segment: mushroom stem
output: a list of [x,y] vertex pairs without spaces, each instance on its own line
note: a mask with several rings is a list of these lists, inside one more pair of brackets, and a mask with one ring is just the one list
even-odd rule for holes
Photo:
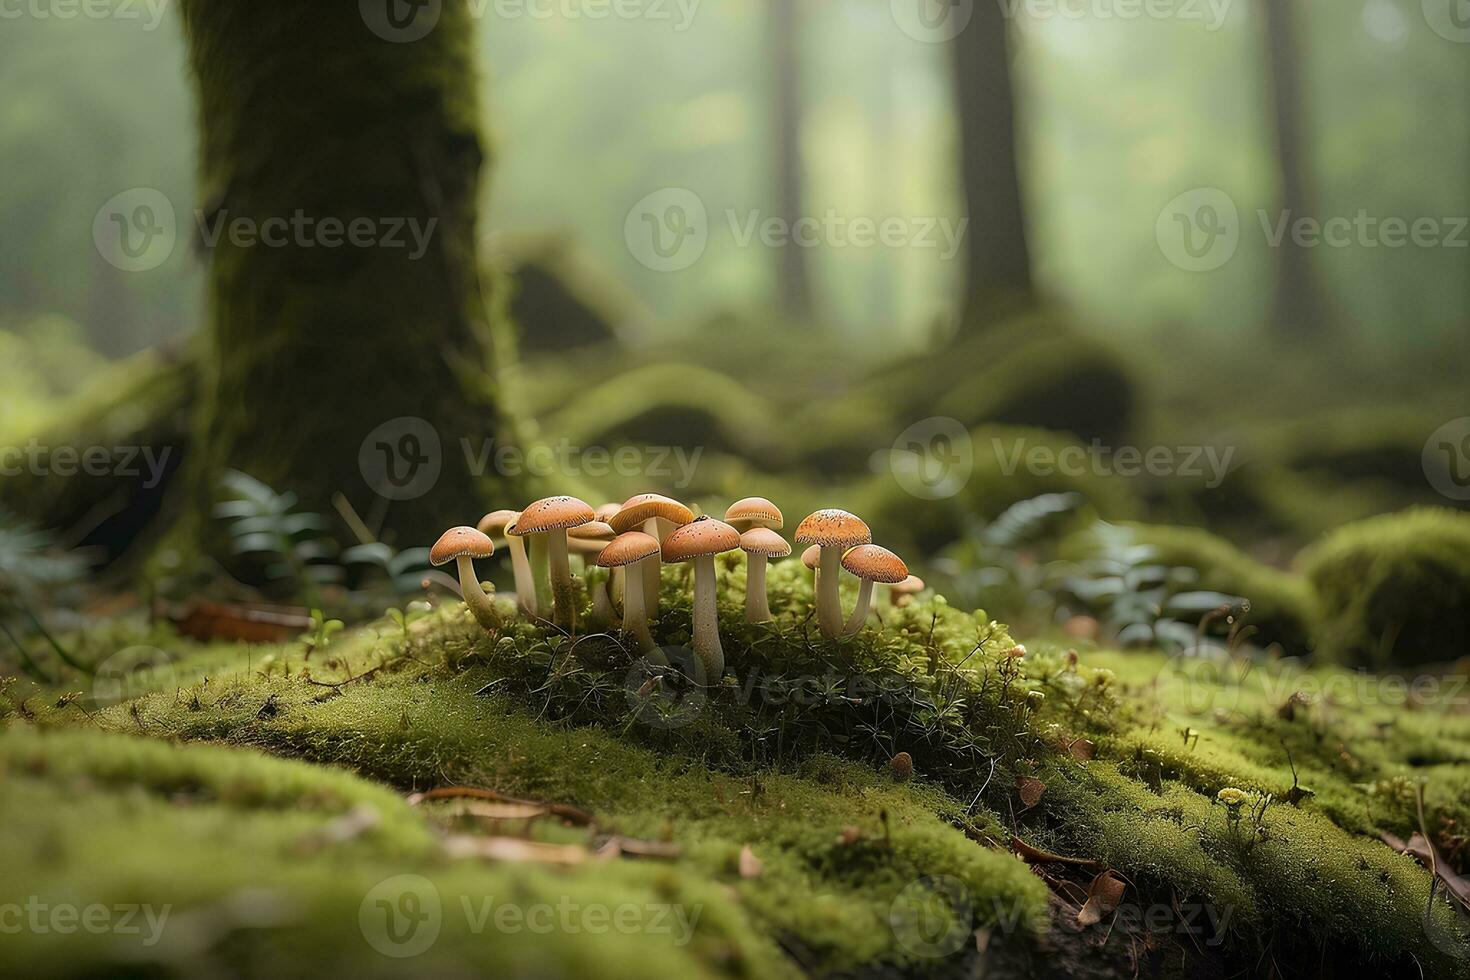
[[485,629],[492,632],[500,630],[502,624],[499,616],[494,607],[493,601],[480,584],[474,570],[473,560],[468,556],[461,556],[456,559],[457,570],[464,600],[478,623]]
[[552,592],[550,587],[548,541],[549,535],[545,533],[529,534],[529,561],[532,571],[532,578],[537,604],[537,616],[551,603]]
[[816,583],[819,625],[824,635],[829,639],[838,637],[844,625],[839,589],[841,548],[822,546],[820,553],[819,571]]
[[705,555],[694,559],[695,584],[693,610],[693,649],[706,671],[705,683],[712,686],[720,681],[724,670],[724,656],[719,635],[716,601],[716,574],[713,556]]
[[873,581],[865,578],[861,582],[857,603],[851,616],[846,622],[843,631],[844,636],[854,635],[862,630],[870,610],[873,591]]
[[[634,568],[624,578],[624,611],[622,632],[636,638],[642,651],[647,652],[654,650],[655,645],[649,631],[643,592],[644,580],[640,569]],[[651,561],[647,557],[643,562]]]
[[523,538],[516,535],[505,535],[511,552],[513,571],[519,609],[524,615],[534,618],[538,613],[538,607],[534,577]]
[[[648,614],[656,618],[659,612],[659,602],[661,587],[661,556],[655,555],[641,561],[642,568],[645,608]],[[655,517],[645,521],[643,527],[644,532],[652,536],[661,544],[664,537],[659,519]]]
[[615,609],[624,609],[625,579],[626,570],[622,567],[617,567],[612,570],[610,585],[610,597]]
[[747,620],[751,622],[766,622],[772,618],[769,609],[766,585],[766,577],[767,555],[752,553],[748,555],[746,585],[746,610]]
[[593,607],[591,615],[592,624],[599,629],[605,629],[614,622],[615,617],[608,593],[608,576],[597,574],[589,574],[588,581],[593,600]]
[[553,596],[553,617],[556,624],[571,631],[575,631],[575,610],[573,604],[573,590],[570,568],[567,533],[565,529],[554,529],[548,533],[550,571]]

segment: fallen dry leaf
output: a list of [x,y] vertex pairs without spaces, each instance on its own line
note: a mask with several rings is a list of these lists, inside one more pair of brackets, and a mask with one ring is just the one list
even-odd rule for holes
[[591,856],[587,850],[579,846],[553,844],[506,837],[487,837],[468,835],[456,835],[445,839],[445,851],[454,858],[478,858],[509,863],[528,863],[567,866],[583,863]]
[[1089,761],[1093,759],[1095,754],[1095,745],[1092,741],[1085,738],[1078,738],[1069,745],[1069,751],[1072,756],[1079,761]]
[[1452,869],[1419,831],[1415,831],[1407,842],[1390,833],[1380,834],[1381,838],[1398,852],[1412,855],[1428,868],[1433,869],[1448,891],[1464,909],[1470,910],[1470,880],[1461,876]]
[[1046,784],[1040,780],[1033,777],[1018,777],[1016,783],[1018,794],[1023,804],[1028,808],[1036,805],[1046,790]]
[[738,867],[740,877],[744,879],[754,879],[760,877],[763,871],[763,862],[756,857],[751,847],[747,845],[742,848],[739,856]]
[[1089,888],[1087,899],[1077,915],[1077,924],[1084,927],[1093,925],[1101,921],[1103,916],[1115,910],[1121,902],[1125,889],[1125,883],[1109,871],[1104,871],[1094,878]]
[[429,801],[457,799],[469,799],[495,803],[538,807],[568,823],[579,826],[591,826],[596,822],[591,814],[574,806],[554,803],[544,803],[512,797],[490,790],[473,787],[444,787],[409,795],[406,800],[413,807]]

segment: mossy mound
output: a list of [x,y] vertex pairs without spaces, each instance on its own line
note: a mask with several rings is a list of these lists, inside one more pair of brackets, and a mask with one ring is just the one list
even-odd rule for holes
[[1307,550],[1299,564],[1316,589],[1321,609],[1320,649],[1344,663],[1375,666],[1449,661],[1465,657],[1470,649],[1470,516],[1443,508],[1417,508],[1346,526]]
[[[1413,697],[1409,711],[1347,673],[1273,662],[1015,649],[1004,627],[936,600],[882,612],[883,627],[835,644],[819,639],[811,619],[810,576],[793,561],[771,569],[773,624],[743,623],[740,563],[720,561],[720,619],[731,676],[715,687],[692,686],[668,670],[640,662],[612,636],[585,632],[575,640],[517,621],[488,636],[455,603],[405,629],[384,622],[345,635],[324,652],[289,644],[268,653],[188,648],[189,670],[161,678],[156,691],[109,707],[13,688],[10,736],[32,727],[94,727],[158,739],[219,742],[333,766],[405,790],[467,784],[583,808],[619,835],[680,845],[679,857],[636,872],[707,886],[754,936],[731,957],[725,932],[704,933],[697,957],[705,971],[757,972],[779,944],[809,972],[891,967],[917,975],[965,962],[963,953],[919,954],[892,915],[916,894],[940,896],[938,933],[957,918],[991,937],[997,969],[1073,940],[1087,949],[1137,949],[1145,974],[1177,975],[1190,948],[1221,974],[1248,970],[1268,955],[1285,971],[1370,969],[1385,975],[1457,976],[1470,961],[1468,936],[1443,899],[1430,901],[1428,873],[1375,838],[1420,827],[1413,780],[1424,781],[1424,825],[1458,867],[1467,857],[1449,843],[1470,818],[1470,721],[1452,698]],[[1139,932],[1106,915],[1096,927],[1078,923],[1090,880],[1107,868],[1124,884],[1124,905],[1155,922]],[[683,569],[667,568],[655,638],[672,649],[688,641],[690,595]],[[555,871],[492,867],[603,888],[601,863]],[[887,763],[899,751],[912,756],[913,780],[896,783]],[[1218,802],[1228,788],[1252,801],[1243,812]],[[581,964],[587,975],[621,975],[618,964]],[[341,901],[355,916],[362,890]],[[955,879],[963,902],[939,884]],[[1035,875],[1007,851],[1029,856]]]

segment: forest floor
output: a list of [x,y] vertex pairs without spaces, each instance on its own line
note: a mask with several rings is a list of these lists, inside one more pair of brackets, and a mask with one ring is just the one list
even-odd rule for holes
[[[1448,677],[1431,689],[1389,677],[1223,656],[1173,657],[1032,642],[1022,649],[1002,625],[935,600],[882,610],[859,638],[824,642],[812,622],[809,576],[793,561],[772,570],[772,624],[743,623],[743,572],[721,564],[721,621],[730,675],[709,688],[636,658],[612,636],[513,620],[489,636],[454,602],[410,623],[386,619],[318,641],[259,646],[183,641],[168,628],[125,618],[75,640],[84,652],[129,649],[150,669],[77,674],[50,688],[10,679],[0,698],[0,867],[0,974],[99,974],[110,971],[279,976],[319,969],[358,975],[639,976],[1139,976],[1328,975],[1361,968],[1383,975],[1463,976],[1470,967],[1470,930],[1442,897],[1466,867],[1470,794],[1470,695]],[[690,591],[682,574],[667,568],[657,642],[676,649],[688,642]],[[1412,856],[1424,838],[1435,842],[1436,873]]]

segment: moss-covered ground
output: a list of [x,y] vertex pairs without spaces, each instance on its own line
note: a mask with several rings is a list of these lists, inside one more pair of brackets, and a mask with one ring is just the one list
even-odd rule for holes
[[[1334,975],[1350,968],[1403,976],[1459,976],[1470,967],[1466,928],[1440,897],[1431,901],[1429,872],[1378,839],[1424,828],[1459,869],[1470,808],[1470,693],[1456,674],[1417,681],[1268,662],[1038,647],[1022,652],[1003,626],[935,599],[881,612],[858,639],[824,642],[810,615],[810,574],[791,560],[772,569],[772,625],[740,622],[743,574],[735,561],[721,564],[722,622],[731,677],[709,689],[636,659],[611,636],[584,629],[576,641],[520,621],[487,636],[453,603],[403,629],[388,619],[338,636],[329,648],[196,645],[127,621],[89,635],[88,658],[128,644],[158,647],[151,672],[69,679],[56,689],[9,682],[0,748],[0,861],[7,870],[0,903],[171,907],[158,936],[26,928],[0,942],[0,973],[39,962],[58,975],[129,970],[284,974],[320,966],[378,975],[398,970],[419,933],[403,925],[437,902],[437,937],[411,964],[425,972],[600,976],[933,973],[987,966],[993,975]],[[682,572],[667,568],[657,640],[675,650],[688,640],[689,597]],[[493,917],[575,905],[545,933]],[[523,802],[413,796],[453,787],[486,790]],[[1105,898],[1086,904],[1095,883],[1123,882],[1120,906]],[[626,910],[623,931],[585,909]],[[889,762],[902,752],[914,763],[907,780]]]

